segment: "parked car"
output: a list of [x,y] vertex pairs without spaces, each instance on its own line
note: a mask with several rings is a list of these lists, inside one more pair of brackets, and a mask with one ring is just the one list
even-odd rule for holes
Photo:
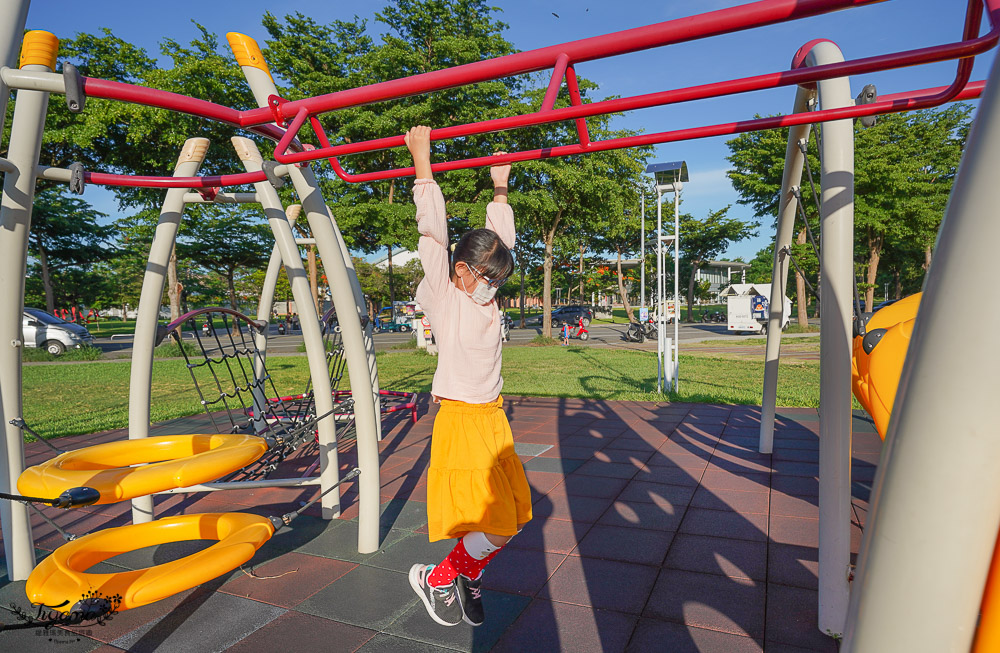
[[572,326],[576,326],[581,316],[583,318],[584,326],[589,326],[593,318],[593,311],[588,307],[576,305],[569,305],[560,307],[552,311],[551,316],[553,324],[557,324],[568,323]]
[[41,347],[53,355],[61,355],[67,348],[78,348],[94,344],[94,338],[84,326],[72,323],[36,308],[25,308],[22,317],[22,339],[25,347]]
[[891,305],[900,300],[897,299],[891,299],[893,300],[888,300],[881,303],[875,306],[874,311],[876,312],[883,308]]

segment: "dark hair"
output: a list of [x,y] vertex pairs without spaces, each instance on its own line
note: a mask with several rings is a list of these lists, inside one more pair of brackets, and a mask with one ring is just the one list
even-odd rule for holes
[[494,231],[486,229],[474,229],[464,234],[455,246],[452,257],[451,272],[455,274],[455,264],[460,261],[474,267],[485,276],[496,280],[508,278],[514,269],[514,260],[510,251]]

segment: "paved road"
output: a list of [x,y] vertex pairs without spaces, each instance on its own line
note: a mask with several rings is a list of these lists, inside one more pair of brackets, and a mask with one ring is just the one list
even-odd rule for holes
[[[593,323],[590,327],[590,340],[584,343],[574,339],[572,344],[589,346],[622,348],[655,351],[656,347],[655,339],[640,344],[627,342],[624,338],[626,324],[611,324]],[[741,339],[748,336],[735,336],[728,332],[725,325],[696,323],[690,325],[682,323],[680,327],[680,343],[718,340],[724,343],[726,339]],[[299,348],[302,342],[301,332],[279,335],[273,327],[269,336],[268,353],[287,355],[300,354]],[[105,352],[107,358],[123,358],[131,356],[132,339],[125,337],[112,338],[98,338],[95,344]],[[390,333],[379,333],[375,335],[376,350],[386,350],[410,341],[412,334]],[[529,327],[524,329],[516,328],[511,331],[511,338],[508,346],[525,345],[542,332],[540,327]],[[668,324],[668,336],[673,337],[673,326]],[[817,335],[815,334],[789,334],[784,337],[795,337],[799,335]]]

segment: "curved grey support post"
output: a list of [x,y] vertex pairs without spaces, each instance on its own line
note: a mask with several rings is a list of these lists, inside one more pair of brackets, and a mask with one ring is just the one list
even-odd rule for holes
[[[323,493],[339,481],[339,471],[335,421],[333,417],[333,398],[319,317],[312,299],[311,290],[294,236],[275,188],[267,180],[255,183],[254,187],[275,237],[276,247],[280,252],[301,319],[301,325],[314,392],[316,416],[323,416],[317,424],[318,434],[321,486]],[[255,143],[248,138],[234,137],[232,143],[247,172],[256,172],[262,169],[263,160]],[[328,492],[321,500],[323,519],[333,519],[340,515],[340,492]]]
[[[167,191],[161,209],[159,221],[155,231],[143,280],[137,312],[130,374],[129,397],[129,440],[149,437],[153,353],[168,264],[175,245],[176,236],[185,206],[184,196],[188,189],[174,188]],[[196,175],[207,152],[209,140],[205,138],[194,138],[184,141],[173,176],[186,177]],[[152,495],[132,499],[133,524],[151,521],[155,515]]]
[[[17,95],[7,159],[16,169],[4,175],[2,199],[0,203],[0,286],[3,290],[6,310],[0,311],[0,414],[5,437],[0,470],[0,492],[16,493],[16,482],[24,468],[23,434],[19,428],[9,423],[11,419],[22,416],[22,321],[28,240],[40,147],[49,94],[43,91],[21,90]],[[27,506],[22,503],[3,500],[0,504],[0,512],[8,577],[12,580],[25,580],[34,566],[34,549]],[[45,65],[28,65],[25,70],[49,70]]]
[[[805,124],[790,127],[781,186],[775,241],[769,311],[766,342],[765,361],[759,442],[759,453],[772,454],[780,346],[783,320],[785,289],[787,285],[788,261],[781,251],[791,243],[796,215],[797,201],[791,190],[800,183],[805,158],[798,146],[799,139],[808,139],[811,125]],[[799,113],[807,110],[809,100],[815,96],[815,91],[798,87],[792,113]],[[781,298],[776,303],[773,298]]]
[[[372,340],[361,327],[361,317],[366,311],[360,291],[360,283],[355,286],[348,271],[350,258],[322,196],[311,168],[290,166],[288,172],[306,214],[322,260],[341,328],[345,354],[355,407],[355,425],[357,434],[358,466],[361,471],[359,479],[359,522],[358,549],[362,554],[377,551],[379,544],[380,494],[380,464],[378,447],[380,415],[372,382],[377,380]],[[244,64],[242,70],[259,106],[267,106],[268,96],[278,94],[269,72]]]
[[[368,360],[368,365],[375,418],[377,438],[380,442],[382,438],[381,409],[381,397],[373,335],[374,331],[374,322],[369,320],[363,330],[365,349]],[[367,315],[367,308],[363,291],[349,251],[337,224],[336,220],[332,219],[332,212],[327,205],[327,210],[331,218],[331,223],[342,252],[359,316]]]
[[345,256],[335,233],[333,223],[311,169],[292,167],[290,176],[310,224],[330,285],[332,297],[342,334],[352,393],[355,403],[355,422],[357,434],[358,465],[362,473],[358,480],[359,490],[359,553],[371,553],[379,548],[380,486],[378,439],[378,411],[372,392],[369,363],[361,321],[361,312],[357,304],[346,265]]
[[[854,205],[854,132],[852,119],[824,122],[821,144],[821,296],[823,300],[821,331],[821,364],[819,456],[819,630],[839,636],[844,630],[849,597],[851,493],[851,390]],[[818,98],[823,110],[854,105],[848,78],[818,81]],[[841,50],[832,42],[824,41],[816,44],[805,59],[812,66],[843,61]]]
[[994,62],[948,203],[902,373],[872,493],[872,510],[865,530],[843,651],[905,651],[909,652],[970,651],[983,591],[1000,522],[1000,435],[995,416],[996,391],[1000,384],[1000,354],[991,325],[1000,320],[1000,304],[980,301],[968,279],[991,275],[1000,234],[1000,222],[996,218],[1000,189],[996,176],[996,154],[1000,147],[1000,67]]
[[[280,275],[282,261],[279,246],[275,243],[271,254],[263,283],[257,311],[257,319],[265,321],[270,326],[270,322],[277,282]],[[255,335],[255,344],[260,354],[255,364],[255,376],[258,380],[264,375],[269,327]],[[285,214],[290,229],[294,227],[301,210],[301,205],[295,204],[285,208]],[[255,414],[261,416],[260,420],[255,420],[255,430],[260,431],[266,427],[266,422],[263,418],[264,411],[255,411]],[[255,397],[255,402],[260,402],[262,398]],[[254,202],[259,200],[254,192]]]

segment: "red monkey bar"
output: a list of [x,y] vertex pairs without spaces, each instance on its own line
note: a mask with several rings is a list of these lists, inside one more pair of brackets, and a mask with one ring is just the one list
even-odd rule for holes
[[[758,2],[409,77],[290,102],[274,97],[268,107],[243,111],[176,94],[115,82],[84,77],[84,91],[91,96],[122,100],[183,112],[231,124],[277,140],[275,159],[284,164],[303,163],[328,157],[337,175],[348,182],[365,182],[413,175],[410,167],[354,175],[346,172],[335,157],[403,146],[402,135],[348,144],[331,145],[316,116],[329,111],[447,89],[468,84],[552,68],[553,73],[539,112],[432,130],[434,141],[574,119],[580,142],[569,145],[433,164],[435,172],[740,133],[792,125],[919,109],[979,95],[982,84],[967,85],[974,57],[995,46],[1000,36],[1000,0],[969,0],[963,38],[958,42],[827,65],[790,70],[619,99],[582,104],[573,64],[822,14],[882,0],[762,0]],[[586,130],[585,117],[799,84],[960,58],[954,82],[946,88],[884,97],[872,104],[713,125],[592,142]],[[148,177],[94,173],[85,173],[85,180],[95,184],[195,188],[246,184],[264,180],[263,172],[201,177]],[[295,137],[308,119],[322,147],[317,149],[298,147]],[[564,77],[570,94],[571,106],[559,109],[552,108]],[[976,37],[985,5],[991,28],[987,34]],[[283,124],[292,119],[284,134],[272,122]]]

